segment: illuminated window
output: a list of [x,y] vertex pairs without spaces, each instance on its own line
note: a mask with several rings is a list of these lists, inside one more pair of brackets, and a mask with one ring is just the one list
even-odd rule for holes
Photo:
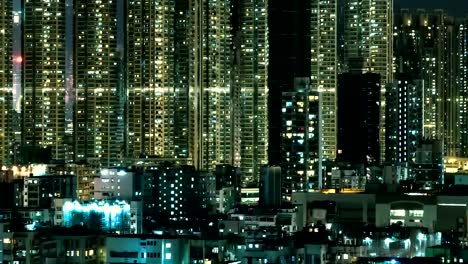
[[391,210],[390,212],[390,216],[401,217],[405,217],[406,213],[406,211],[404,210]]
[[424,213],[424,211],[422,210],[410,210],[409,212],[409,216],[412,217],[423,217]]
[[405,226],[404,220],[400,219],[390,219],[390,225],[395,224]]

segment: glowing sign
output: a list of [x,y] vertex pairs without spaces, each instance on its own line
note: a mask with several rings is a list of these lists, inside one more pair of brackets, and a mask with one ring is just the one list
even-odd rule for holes
[[43,176],[47,174],[47,165],[45,164],[30,164],[32,165],[25,166],[19,167],[21,166],[11,166],[13,167],[2,166],[2,170],[9,170],[13,171],[14,178],[15,177],[27,177],[33,174],[33,176]]
[[79,203],[78,201],[70,202],[68,201],[64,203],[63,210],[64,225],[68,227],[76,225],[82,225],[91,226],[96,224],[100,224],[102,229],[107,231],[114,230],[124,231],[130,227],[130,205],[124,201],[106,202],[102,201],[89,203]]

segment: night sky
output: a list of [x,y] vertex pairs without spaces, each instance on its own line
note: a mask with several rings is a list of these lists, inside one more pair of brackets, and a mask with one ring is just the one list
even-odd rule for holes
[[396,8],[400,7],[415,8],[440,9],[444,9],[448,10],[451,15],[462,16],[468,16],[468,0],[394,0],[395,6]]

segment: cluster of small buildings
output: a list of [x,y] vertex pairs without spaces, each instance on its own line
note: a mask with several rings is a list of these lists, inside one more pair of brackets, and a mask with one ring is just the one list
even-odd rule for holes
[[229,165],[218,165],[213,173],[197,171],[191,166],[164,163],[136,163],[129,167],[97,168],[87,164],[37,165],[3,167],[0,173],[0,189],[4,198],[0,202],[0,261],[7,263],[272,263],[303,264],[330,263],[462,263],[468,260],[468,251],[464,249],[468,244],[468,193],[467,176],[459,174],[453,176],[452,183],[439,190],[431,189],[404,179],[402,168],[386,167],[378,173],[372,172],[371,177],[382,181],[372,181],[360,166],[326,164],[323,177],[324,188],[320,190],[290,191],[281,167],[263,167],[259,187],[241,187],[241,174],[240,169]]

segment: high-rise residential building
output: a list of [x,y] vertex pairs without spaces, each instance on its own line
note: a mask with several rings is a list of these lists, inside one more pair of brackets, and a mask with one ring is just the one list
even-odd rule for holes
[[240,91],[239,95],[240,119],[240,166],[243,172],[243,183],[258,183],[260,174],[260,166],[268,164],[268,56],[269,52],[268,37],[268,21],[267,16],[268,0],[255,0],[253,1],[241,1],[239,12],[240,14],[240,49],[239,74],[238,78]]
[[311,33],[311,87],[318,90],[322,95],[322,99],[320,103],[322,123],[321,124],[323,133],[321,136],[322,146],[323,158],[333,160],[336,155],[336,138],[337,134],[336,127],[336,98],[338,61],[337,56],[338,43],[337,20],[338,4],[337,0],[324,1],[318,0],[313,0],[311,4],[311,23],[310,27]]
[[318,180],[317,176],[318,169],[319,147],[319,93],[311,87],[309,78],[295,78],[295,92],[284,92],[282,95],[282,125],[281,140],[282,176],[283,194],[290,198],[291,193],[295,191],[304,191],[318,186]]
[[2,1],[0,4],[0,12],[2,15],[0,21],[0,92],[0,164],[6,164],[12,161],[12,150],[14,140],[13,121],[13,115],[16,114],[13,103],[13,63],[21,63],[21,57],[15,58],[13,56],[13,49],[12,45],[13,31],[12,1]]
[[443,73],[444,75],[444,94],[445,100],[443,101],[444,105],[444,132],[443,136],[444,154],[450,156],[460,156],[461,152],[460,132],[459,115],[460,117],[459,106],[460,102],[459,97],[460,92],[458,79],[459,65],[457,33],[458,27],[455,18],[446,16],[445,18],[444,51],[445,68]]
[[75,140],[75,150],[76,160],[95,160],[106,166],[111,166],[117,163],[123,156],[124,147],[123,106],[121,102],[125,95],[120,89],[118,75],[117,30],[117,1],[75,1],[75,12],[74,67],[74,77],[76,93],[75,120],[74,126]]
[[189,57],[191,71],[189,77],[190,84],[189,91],[190,149],[191,157],[196,168],[204,170],[214,170],[216,164],[224,163],[233,164],[236,155],[233,146],[239,144],[238,140],[233,138],[234,133],[233,106],[231,79],[231,62],[233,54],[231,24],[231,0],[225,0],[218,1],[212,0],[198,0],[193,2],[190,13],[191,25],[190,31],[192,32],[190,42],[192,50]]
[[422,84],[423,138],[440,140],[444,146],[444,154],[454,156],[459,155],[460,149],[459,138],[458,110],[457,66],[457,57],[456,28],[453,19],[447,16],[443,10],[437,10],[429,12],[421,9],[415,11],[403,9],[398,12],[396,17],[395,48],[395,60],[398,71],[409,75],[412,80],[421,80]]
[[[321,110],[321,124],[323,132],[321,139],[322,144],[321,148],[323,159],[333,160],[336,156],[337,139],[336,122],[337,109],[336,100],[337,78],[339,71],[348,71],[350,59],[362,58],[365,62],[361,71],[378,73],[381,77],[381,113],[385,108],[385,85],[392,81],[393,67],[393,0],[380,1],[370,0],[337,0],[325,1],[313,0],[311,6],[311,72],[312,86],[322,93]],[[385,130],[383,125],[386,121],[381,116],[380,127],[380,149],[384,149]],[[385,155],[382,151],[381,156]]]
[[345,0],[343,21],[344,23],[344,54],[343,63],[349,67],[350,61],[355,58],[364,58],[363,71],[368,71],[381,74],[382,86],[392,81],[393,73],[393,44],[392,40],[393,30],[393,0],[387,0],[379,1],[373,0]]
[[[381,113],[385,113],[385,89],[387,84],[393,82],[393,43],[392,39],[393,35],[393,0],[344,0],[342,24],[344,22],[343,31],[343,59],[342,63],[346,69],[352,59],[356,58],[360,58],[364,59],[363,71],[376,73],[380,75],[381,79],[381,87],[380,99]],[[384,158],[385,140],[385,116],[381,115],[380,130],[381,158]]]
[[183,0],[177,0],[175,3],[173,26],[174,38],[174,50],[173,85],[174,87],[172,101],[173,126],[171,138],[173,148],[171,156],[182,159],[190,159],[189,149],[189,111],[190,105],[189,101],[190,65],[189,60],[192,50],[187,39],[190,36],[191,28],[188,23],[189,22],[190,8],[189,1]]
[[441,138],[443,133],[443,101],[437,98],[443,98],[443,63],[443,48],[444,44],[443,37],[443,17],[439,14],[430,15],[420,11],[419,17],[415,15],[414,19],[410,16],[406,18],[406,21],[402,21],[404,25],[418,27],[415,29],[411,29],[411,32],[417,33],[416,37],[416,45],[419,44],[417,48],[423,54],[418,54],[421,64],[418,69],[421,73],[424,84],[424,99],[423,103],[424,107],[423,133],[424,137],[431,138]]
[[385,156],[387,162],[394,164],[407,165],[414,163],[416,151],[422,138],[422,82],[419,80],[413,80],[410,74],[406,74],[396,73],[396,79],[393,85],[387,86],[386,97],[386,152]]
[[168,158],[189,158],[189,153],[188,145],[189,131],[188,123],[189,117],[188,87],[190,76],[189,70],[190,38],[192,15],[188,1],[177,0],[160,2],[134,0],[127,2],[126,51],[126,73],[128,101],[127,106],[128,111],[127,116],[127,157],[137,157],[141,155]]
[[269,155],[268,160],[270,165],[281,165],[281,138],[282,120],[278,117],[282,115],[280,106],[282,92],[293,92],[294,78],[298,76],[310,76],[311,72],[311,19],[311,1],[298,1],[268,0],[268,41],[269,47],[268,70],[268,86],[269,90],[268,103],[269,107],[268,111],[269,117],[269,138],[268,149]]
[[337,161],[348,162],[352,164],[361,164],[368,166],[376,165],[380,164],[380,154],[381,154],[379,141],[380,125],[380,75],[375,73],[363,73],[358,70],[347,73],[339,74],[339,80],[337,97],[338,113],[337,117],[338,121],[337,154]]
[[66,158],[65,152],[67,148],[65,134],[65,16],[65,1],[35,1],[24,1],[23,46],[23,87],[22,92],[23,98],[22,121],[22,142],[24,150],[28,149],[36,153],[41,149],[46,148],[51,152],[52,158],[62,160]]
[[458,120],[460,131],[460,141],[461,151],[460,155],[465,157],[468,156],[468,40],[468,19],[464,19],[460,24],[458,34],[458,57],[459,55],[458,67],[459,73],[458,71],[459,99],[459,113],[460,115]]

